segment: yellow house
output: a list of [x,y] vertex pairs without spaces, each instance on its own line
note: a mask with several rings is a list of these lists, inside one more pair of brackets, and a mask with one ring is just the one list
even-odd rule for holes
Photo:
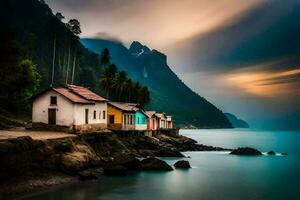
[[107,124],[108,128],[115,129],[120,129],[131,130],[135,129],[135,114],[138,109],[137,104],[130,103],[116,102],[109,102],[107,108],[107,116],[108,114],[107,120]]

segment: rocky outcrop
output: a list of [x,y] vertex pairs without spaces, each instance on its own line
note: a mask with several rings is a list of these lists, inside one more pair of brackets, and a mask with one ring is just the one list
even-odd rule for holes
[[185,157],[182,153],[176,150],[175,150],[168,148],[162,148],[164,149],[160,149],[156,154],[156,156],[161,157]]
[[100,164],[101,162],[100,156],[99,158],[96,153],[89,145],[85,144],[77,144],[73,146],[74,150],[73,152],[69,152],[62,154],[61,159],[61,169],[66,173],[70,174],[74,174],[78,173],[81,170],[88,167]]
[[270,155],[274,155],[277,154],[273,151],[270,151],[266,154]]
[[254,155],[254,156],[258,155],[262,155],[262,153],[256,149],[247,147],[241,147],[243,148],[238,148],[233,150],[233,151],[230,152],[230,154],[239,155]]
[[141,161],[142,169],[142,170],[151,171],[171,171],[174,169],[164,161],[161,160],[157,158],[151,157],[152,158],[147,158]]
[[129,170],[141,170],[142,166],[141,161],[139,159],[135,158],[131,158],[126,160],[125,160],[119,163],[121,166],[125,167]]
[[119,165],[107,165],[109,166],[105,166],[104,169],[104,175],[113,176],[123,176],[127,175],[128,170],[127,169],[126,167]]
[[177,161],[174,165],[174,167],[177,169],[187,169],[191,168],[190,163],[188,161],[182,160]]
[[38,164],[45,159],[45,152],[44,148],[45,144],[41,141],[37,140],[33,140],[32,138],[28,137],[17,137],[19,138],[8,139],[0,142],[0,159],[1,163],[0,168],[0,180],[6,180],[12,177],[22,174],[27,171],[41,166]]
[[103,176],[104,170],[103,172],[103,168],[93,168],[91,169],[87,169],[82,171],[78,173],[80,180],[88,180],[97,179],[101,177],[102,174]]

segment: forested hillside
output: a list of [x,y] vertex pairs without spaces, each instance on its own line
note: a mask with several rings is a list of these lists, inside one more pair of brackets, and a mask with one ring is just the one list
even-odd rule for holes
[[90,49],[96,52],[101,52],[104,47],[110,49],[112,61],[118,65],[120,69],[127,71],[129,75],[139,82],[148,86],[151,94],[151,99],[150,103],[146,108],[150,110],[155,110],[164,111],[173,115],[177,125],[183,126],[187,126],[191,125],[199,127],[213,128],[220,127],[218,128],[231,127],[231,124],[222,112],[209,102],[194,92],[184,84],[170,68],[167,63],[167,56],[156,50],[152,50],[146,46],[141,44],[138,42],[133,42],[129,49],[128,49],[119,42],[100,39],[81,39],[83,44]]
[[[15,110],[21,110],[30,105],[29,97],[37,91],[50,85],[59,85],[69,83],[79,84],[98,91],[102,95],[112,100],[117,101],[137,102],[149,109],[166,112],[173,115],[177,125],[216,128],[232,127],[230,123],[222,112],[203,98],[189,89],[170,69],[167,64],[167,56],[155,50],[151,50],[137,42],[133,43],[129,50],[120,43],[103,40],[83,40],[84,44],[88,46],[90,51],[82,45],[79,38],[81,33],[80,24],[75,18],[67,22],[64,18],[63,13],[54,13],[43,0],[6,0],[1,2],[0,14],[3,24],[1,34],[1,45],[7,41],[7,47],[1,46],[1,55],[11,55],[0,65],[7,66],[1,69],[1,74],[5,74],[5,78],[0,80],[1,93],[0,98],[1,108],[13,108],[8,104],[14,104]],[[14,54],[8,53],[10,48]],[[25,73],[25,77],[20,76]],[[11,97],[15,100],[10,101]],[[15,102],[19,100],[23,102]]]

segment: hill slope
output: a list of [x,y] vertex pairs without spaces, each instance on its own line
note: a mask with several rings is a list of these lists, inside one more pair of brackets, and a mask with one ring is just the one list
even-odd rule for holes
[[72,33],[52,12],[52,11],[44,1],[38,0],[28,0],[24,1],[14,0],[5,0],[0,2],[0,16],[4,26],[2,31],[5,31],[11,34],[16,43],[22,48],[26,57],[34,61],[38,66],[39,71],[42,77],[41,86],[42,88],[47,87],[51,84],[53,49],[54,49],[54,41],[56,41],[56,49],[55,70],[54,83],[57,84],[65,83],[68,76],[68,81],[70,84],[74,55],[76,55],[75,74],[75,83],[93,87],[96,80],[96,76],[100,74],[98,55],[88,50],[80,43],[79,38]]
[[88,48],[98,53],[100,53],[105,48],[109,48],[113,62],[117,64],[118,68],[124,70],[137,81],[139,81],[149,87],[151,94],[151,102],[146,109],[153,110],[164,111],[173,115],[177,124],[182,126],[193,125],[198,127],[215,128],[227,128],[231,127],[231,124],[222,112],[209,102],[194,92],[183,83],[169,67],[167,63],[167,56],[156,50],[152,50],[136,41],[132,43],[129,49],[118,42],[99,39],[82,39],[81,42]]
[[225,113],[226,116],[229,120],[234,128],[249,128],[249,124],[245,121],[241,119],[239,119],[234,115],[230,113]]

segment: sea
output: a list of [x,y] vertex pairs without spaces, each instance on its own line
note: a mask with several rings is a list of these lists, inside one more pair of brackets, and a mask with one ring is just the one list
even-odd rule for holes
[[[231,155],[227,152],[184,152],[184,154],[190,158],[183,158],[191,163],[192,168],[188,170],[176,170],[169,172],[134,172],[124,177],[105,177],[99,180],[83,182],[57,188],[27,196],[21,199],[46,200],[81,200],[85,199],[90,200],[278,200],[300,200],[300,132],[294,131],[266,131],[246,129],[235,129],[201,130],[195,129],[193,130],[180,130],[180,134],[195,139],[198,143],[228,148],[247,147],[253,147],[263,152],[263,156],[243,156]],[[172,166],[178,159],[176,158],[162,158]],[[265,153],[271,150],[275,151],[276,155],[268,155]],[[284,152],[289,154],[286,157],[280,154]]]

